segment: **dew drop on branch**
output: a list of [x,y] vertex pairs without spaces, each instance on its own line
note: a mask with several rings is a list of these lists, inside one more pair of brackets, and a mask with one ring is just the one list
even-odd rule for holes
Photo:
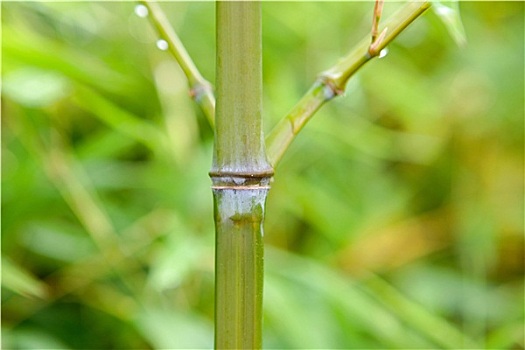
[[158,39],[156,43],[157,48],[163,51],[166,51],[168,48],[168,43],[167,41],[163,39]]
[[382,58],[386,57],[389,51],[388,48],[385,48],[381,50],[378,57],[381,58]]
[[136,4],[134,11],[137,16],[143,18],[147,17],[149,13],[148,9],[145,5],[139,4],[137,6]]

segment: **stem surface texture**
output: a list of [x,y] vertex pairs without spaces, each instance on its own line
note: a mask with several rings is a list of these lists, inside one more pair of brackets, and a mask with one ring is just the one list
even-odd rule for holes
[[210,173],[214,198],[216,236],[215,321],[215,349],[260,349],[262,342],[263,238],[264,207],[273,170],[266,158],[265,146],[262,128],[262,54],[261,31],[261,3],[248,1],[244,2],[217,2],[217,100],[213,165]]

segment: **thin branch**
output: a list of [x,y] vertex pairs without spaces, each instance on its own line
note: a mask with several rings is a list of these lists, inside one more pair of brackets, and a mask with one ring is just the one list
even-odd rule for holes
[[190,95],[199,105],[205,114],[212,128],[214,124],[215,106],[215,98],[213,92],[212,86],[201,74],[197,68],[174,30],[170,24],[163,11],[156,2],[144,1],[138,1],[148,9],[148,16],[156,29],[160,37],[167,42],[169,51],[174,57],[182,69],[188,80],[190,88]]
[[388,30],[388,27],[384,28],[380,34],[378,30],[380,18],[381,18],[383,8],[384,0],[376,0],[374,9],[374,13],[373,17],[371,35],[371,43],[368,50],[369,55],[373,57],[379,55],[381,51],[379,48]]
[[376,0],[374,10],[371,35],[371,43],[374,43],[376,40],[379,32],[378,31],[379,22],[381,17],[384,3],[384,0]]
[[[367,36],[346,56],[330,69],[322,73],[310,89],[284,118],[275,126],[266,139],[267,154],[271,165],[275,167],[282,157],[294,138],[321,106],[326,102],[343,93],[350,77],[354,74],[366,63],[376,56],[369,53],[371,39]],[[374,52],[379,53],[418,17],[426,11],[431,5],[430,1],[413,1],[404,6],[388,20],[375,42]]]

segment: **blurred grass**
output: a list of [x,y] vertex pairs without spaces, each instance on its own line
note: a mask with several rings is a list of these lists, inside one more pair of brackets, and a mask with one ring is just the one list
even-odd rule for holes
[[[370,62],[349,84],[346,95],[325,106],[293,144],[277,171],[268,203],[266,229],[265,348],[463,348],[524,349],[523,284],[524,239],[523,227],[524,5],[520,2],[461,2],[460,7],[468,43],[460,50],[436,15],[429,12],[391,45],[387,58]],[[134,3],[68,2],[11,2],[2,4],[2,349],[212,348],[213,344],[213,226],[208,174],[211,160],[212,131],[189,97],[183,74],[168,54],[155,49],[156,38],[147,21],[132,14]],[[317,76],[368,32],[373,3],[269,3],[264,3],[264,106],[267,131],[295,103]],[[214,82],[214,3],[167,2],[161,4],[206,78]],[[386,4],[385,12],[392,12],[398,4]]]

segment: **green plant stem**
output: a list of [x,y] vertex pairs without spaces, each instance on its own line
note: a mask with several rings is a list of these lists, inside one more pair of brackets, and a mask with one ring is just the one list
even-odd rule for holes
[[215,133],[215,149],[212,173],[217,171],[235,174],[247,174],[251,175],[269,172],[271,168],[266,160],[265,149],[262,127],[262,59],[261,20],[258,8],[260,4],[248,2],[244,3],[227,3],[217,2],[217,92],[218,100]]
[[215,106],[215,97],[213,93],[212,85],[203,77],[197,68],[174,30],[170,24],[161,8],[156,2],[140,1],[140,3],[147,7],[151,20],[159,35],[163,39],[168,43],[168,50],[174,57],[182,69],[188,80],[190,87],[190,93],[193,99],[198,103],[205,114],[212,128],[214,124]]
[[217,107],[213,164],[210,173],[213,184],[216,236],[215,319],[215,348],[220,349],[261,349],[262,337],[263,233],[264,207],[273,170],[267,161],[262,128],[262,52],[261,29],[261,2],[217,2]]
[[407,4],[390,18],[380,31],[382,38],[376,41],[372,55],[369,51],[370,47],[370,36],[365,38],[346,56],[330,69],[322,73],[310,89],[293,108],[274,128],[266,139],[267,151],[269,162],[274,168],[278,163],[294,138],[320,107],[326,102],[343,93],[350,77],[369,61],[377,55],[417,18],[427,10],[431,5],[429,1],[422,2],[414,1]]
[[215,327],[215,349],[260,349],[262,341],[263,257],[264,253],[263,237],[264,204],[269,187],[257,186],[259,188],[245,189],[239,189],[213,188],[216,230]]

